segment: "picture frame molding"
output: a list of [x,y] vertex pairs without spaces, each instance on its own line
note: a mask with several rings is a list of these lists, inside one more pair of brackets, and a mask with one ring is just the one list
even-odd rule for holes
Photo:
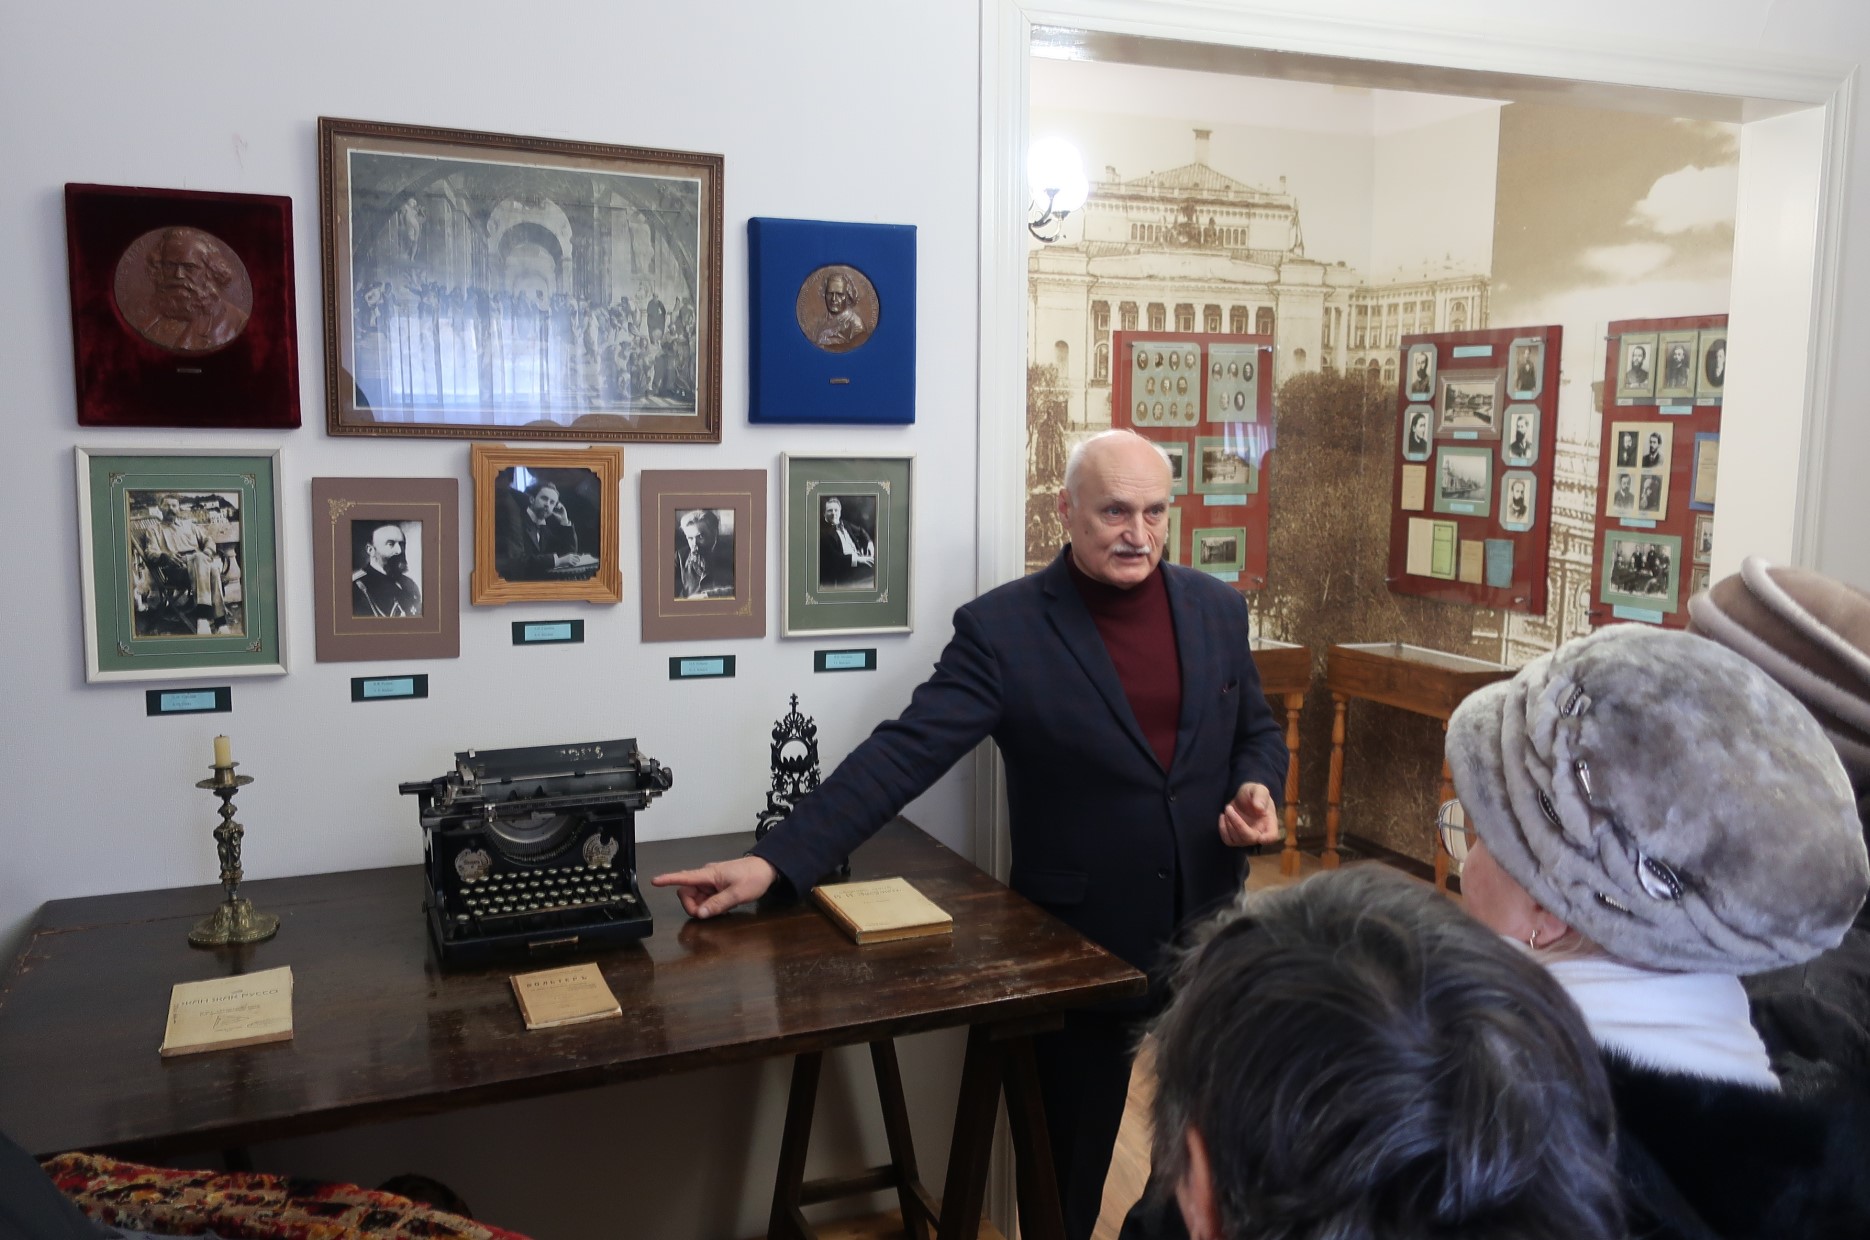
[[[645,470],[639,474],[639,525],[641,556],[641,641],[648,642],[763,638],[766,634],[768,473],[764,470]],[[730,507],[735,511],[734,554],[735,594],[727,599],[674,599],[673,526],[665,526],[661,518],[679,508],[717,508]],[[689,502],[670,505],[678,498]]]
[[[470,579],[470,602],[478,606],[525,602],[587,602],[613,605],[622,601],[621,547],[621,512],[624,459],[621,445],[596,445],[583,448],[516,448],[509,445],[475,443],[470,450],[474,520],[473,567]],[[491,501],[499,473],[516,465],[531,469],[586,469],[596,474],[603,499],[599,515],[599,565],[593,577],[572,581],[509,581],[498,574],[495,561],[496,515]]]
[[[86,678],[88,683],[285,675],[290,670],[287,616],[283,601],[283,584],[288,578],[287,554],[284,546],[280,465],[281,449],[214,447],[90,447],[81,445],[74,448],[78,514],[81,601]],[[214,645],[208,651],[146,652],[144,658],[181,660],[121,668],[105,668],[99,654],[101,600],[98,593],[91,465],[95,461],[117,458],[262,460],[270,490],[271,561],[270,603],[274,658],[246,663],[201,662],[224,648],[231,654],[245,641],[248,653],[263,654],[265,623],[260,637],[207,638]],[[242,556],[243,609],[250,576],[257,568],[250,553]],[[119,639],[118,652],[122,658],[138,658],[134,637],[127,643]],[[249,517],[245,508],[241,515],[243,541]],[[119,550],[128,555],[128,541]]]
[[[323,477],[311,479],[315,637],[315,659],[319,662],[348,662],[459,657],[460,644],[459,480],[455,478],[353,478]],[[421,587],[423,616],[403,618],[358,617],[348,609],[353,572],[347,527],[340,541],[339,528],[368,515],[383,521],[423,520]]]
[[[723,417],[721,341],[724,288],[724,159],[723,155],[321,116],[318,120],[318,168],[328,434],[335,436],[378,436],[474,439],[530,439],[587,442],[659,442],[720,443]],[[348,241],[351,206],[348,174],[342,179],[348,196],[340,208],[337,161],[360,144],[398,143],[413,149],[387,152],[416,156],[422,147],[469,148],[483,152],[482,161],[527,168],[522,156],[536,156],[538,169],[556,167],[548,159],[614,163],[616,175],[634,174],[630,165],[662,165],[691,172],[702,183],[697,213],[696,308],[697,332],[695,414],[593,411],[564,424],[541,426],[536,422],[377,421],[358,418],[353,356],[346,349],[354,342],[352,249]],[[434,159],[464,158],[437,152]],[[361,148],[382,151],[380,144]]]

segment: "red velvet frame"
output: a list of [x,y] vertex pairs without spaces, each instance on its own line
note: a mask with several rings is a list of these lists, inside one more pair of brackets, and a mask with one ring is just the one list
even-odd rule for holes
[[[301,425],[290,197],[80,184],[66,184],[65,199],[78,422],[82,426],[289,429]],[[235,251],[251,278],[253,302],[245,328],[233,341],[215,352],[185,355],[164,350],[144,339],[123,317],[113,292],[117,265],[125,250],[144,233],[168,226],[188,226],[211,233]]]

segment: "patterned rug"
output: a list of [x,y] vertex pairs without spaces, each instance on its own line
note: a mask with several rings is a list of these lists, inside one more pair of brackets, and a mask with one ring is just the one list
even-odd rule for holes
[[66,1153],[47,1160],[42,1165],[57,1187],[91,1219],[122,1228],[182,1235],[211,1231],[225,1240],[453,1240],[527,1240],[521,1233],[495,1228],[391,1194],[347,1184],[322,1182],[269,1174],[180,1171],[131,1163],[86,1153]]

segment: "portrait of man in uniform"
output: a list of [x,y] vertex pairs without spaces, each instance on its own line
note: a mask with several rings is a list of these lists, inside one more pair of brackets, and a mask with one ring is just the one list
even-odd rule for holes
[[353,617],[402,618],[422,615],[422,592],[411,572],[411,557],[420,555],[421,524],[417,522],[358,520],[351,522],[353,548],[352,609]]

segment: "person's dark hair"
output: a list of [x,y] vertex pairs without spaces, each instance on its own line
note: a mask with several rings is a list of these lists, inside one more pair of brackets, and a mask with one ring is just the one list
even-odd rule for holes
[[1392,871],[1367,865],[1319,876],[1287,889],[1260,894],[1214,919],[1180,961],[1177,997],[1156,1025],[1153,1182],[1168,1192],[1187,1174],[1187,1131],[1199,1131],[1207,1151],[1222,1234],[1230,1240],[1367,1240],[1403,1236],[1487,1237],[1491,1240],[1580,1240],[1621,1235],[1620,1184],[1612,1152],[1613,1109],[1598,1051],[1577,1009],[1548,972],[1431,889]]

